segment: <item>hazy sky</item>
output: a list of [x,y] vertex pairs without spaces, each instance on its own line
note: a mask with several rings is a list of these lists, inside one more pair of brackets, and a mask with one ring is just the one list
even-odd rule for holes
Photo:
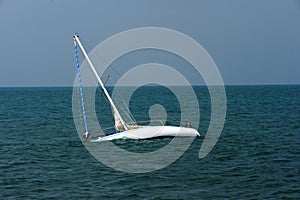
[[197,0],[193,1],[161,0],[109,0],[105,1],[91,0],[0,0],[0,56],[1,60],[0,87],[9,86],[72,86],[76,72],[74,61],[73,36],[74,32],[79,32],[86,42],[93,47],[110,36],[125,30],[140,27],[150,26],[170,28],[181,32],[191,37],[204,46],[216,63],[222,75],[225,84],[300,84],[300,3],[296,0],[211,0],[203,1]]

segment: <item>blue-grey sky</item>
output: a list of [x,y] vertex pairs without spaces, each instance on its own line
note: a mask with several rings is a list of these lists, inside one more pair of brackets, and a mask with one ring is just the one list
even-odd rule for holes
[[76,72],[76,68],[74,62],[73,33],[78,31],[88,44],[94,46],[114,34],[133,28],[150,26],[170,28],[181,32],[193,38],[205,48],[215,61],[222,75],[225,84],[300,84],[300,4],[298,0],[210,0],[204,1],[196,0],[187,1],[171,0],[167,1],[155,0],[108,0],[104,1],[94,0],[85,1],[81,0],[0,0],[0,59],[0,87],[13,86],[72,86]]

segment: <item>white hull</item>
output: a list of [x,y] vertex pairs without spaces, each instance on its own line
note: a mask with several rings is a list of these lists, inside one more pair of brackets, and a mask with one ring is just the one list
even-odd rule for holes
[[100,137],[96,139],[91,139],[90,142],[108,141],[118,139],[148,139],[162,137],[176,137],[174,136],[183,137],[193,137],[200,136],[199,132],[196,129],[183,127],[167,126],[145,126],[140,128],[129,130],[121,132],[106,136]]

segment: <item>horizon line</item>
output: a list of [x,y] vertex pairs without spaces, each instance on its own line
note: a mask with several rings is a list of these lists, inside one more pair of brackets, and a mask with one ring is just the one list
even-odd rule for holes
[[[295,86],[300,85],[300,83],[256,83],[253,83],[249,84],[224,84],[225,88],[227,86]],[[39,86],[33,85],[29,85],[27,86],[0,86],[0,88],[62,88],[75,87],[72,85],[43,85]],[[149,84],[151,85],[144,85],[142,86],[153,87],[165,86],[174,87],[184,86],[188,86],[190,85],[153,85]],[[136,85],[120,85],[116,87],[136,87]],[[206,86],[208,85],[202,84],[192,84],[191,86]],[[115,85],[106,85],[106,87],[115,87]],[[223,86],[221,85],[209,85],[212,86]],[[94,87],[92,86],[87,86],[90,87]]]

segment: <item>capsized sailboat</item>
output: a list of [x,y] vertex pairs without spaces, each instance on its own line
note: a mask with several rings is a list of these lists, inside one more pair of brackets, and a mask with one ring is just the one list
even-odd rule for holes
[[[105,87],[88,55],[85,50],[79,38],[79,36],[76,32],[74,35],[74,40],[76,60],[80,90],[81,99],[83,116],[84,116],[85,132],[83,138],[87,141],[93,142],[106,141],[125,138],[132,139],[151,139],[165,137],[200,137],[199,133],[196,129],[189,127],[165,126],[140,126],[136,124],[133,125],[125,122],[121,116],[115,104],[110,95]],[[85,110],[84,107],[84,100],[82,92],[82,86],[80,76],[80,69],[78,59],[78,46],[81,51],[92,71],[100,85],[107,99],[111,106],[115,124],[114,125],[116,132],[112,134],[104,136],[100,136],[94,139],[89,132],[88,129]]]

